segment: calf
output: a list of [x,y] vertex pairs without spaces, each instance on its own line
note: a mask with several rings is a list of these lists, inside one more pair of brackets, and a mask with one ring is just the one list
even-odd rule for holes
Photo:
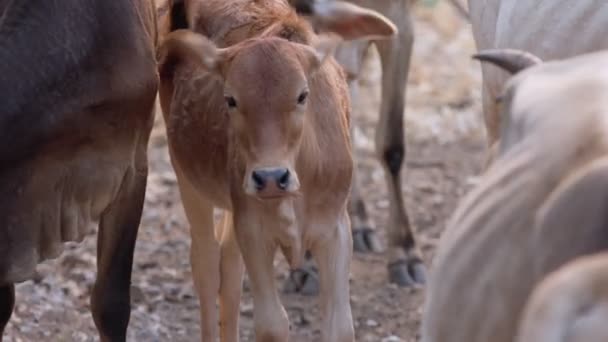
[[[340,1],[290,0],[291,4],[302,14],[309,15],[316,28],[321,31],[332,29],[331,16],[342,9],[346,10],[355,4],[378,11],[392,20],[398,26],[398,34],[390,39],[370,39],[350,41],[340,46],[336,54],[336,58],[346,72],[351,97],[356,98],[358,94],[358,86],[365,56],[372,43],[378,48],[382,68],[382,86],[380,112],[376,133],[376,150],[384,168],[389,192],[389,220],[387,226],[389,253],[388,275],[390,281],[403,286],[421,284],[425,281],[425,273],[420,251],[418,249],[402,195],[401,167],[405,159],[404,114],[406,85],[409,71],[414,35],[411,14],[413,0],[351,0],[347,2]],[[366,207],[355,172],[349,204],[349,208],[352,225],[354,248],[358,252],[376,251],[380,249],[373,225],[368,215]],[[313,284],[295,284],[296,288],[311,289]]]
[[[546,275],[575,258],[604,251],[608,248],[608,221],[606,215],[608,200],[608,105],[605,94],[608,90],[608,51],[538,65],[538,58],[518,51],[484,51],[477,57],[515,73],[527,65],[532,67],[511,78],[500,98],[504,120],[496,160],[482,177],[480,183],[464,199],[454,213],[441,239],[430,280],[423,320],[423,341],[428,342],[513,342],[519,328],[535,333],[531,322],[544,319],[541,314],[570,325],[550,328],[575,331],[594,328],[592,318],[597,314],[588,306],[604,295],[602,291],[588,292],[586,298],[580,296],[580,291],[564,291],[557,297],[549,285],[538,285],[545,280],[550,284],[562,282]],[[600,275],[579,279],[588,289],[597,289],[605,284]],[[521,317],[531,294],[535,289],[540,294],[533,297],[524,322],[520,327]],[[544,306],[547,291],[562,304]],[[570,309],[576,302],[583,311],[577,312]],[[554,316],[564,314],[564,310],[571,312],[571,316]],[[533,337],[525,342],[544,341]],[[537,311],[540,306],[550,311]]]
[[133,253],[145,192],[147,173],[147,144],[153,121],[153,108],[158,82],[155,58],[155,9],[148,0],[62,0],[58,1],[0,1],[0,86],[3,98],[0,102],[0,253],[0,337],[10,317],[14,303],[14,284],[33,277],[37,263],[60,255],[65,241],[81,241],[99,221],[97,279],[92,293],[91,310],[102,341],[124,341],[129,318],[129,295]]
[[[608,2],[601,0],[581,0],[574,2],[567,0],[469,0],[470,15],[475,42],[479,50],[494,49],[517,49],[530,52],[544,60],[562,59],[608,48],[608,42],[605,37],[608,33]],[[483,82],[482,101],[489,145],[493,146],[500,137],[500,104],[495,98],[501,93],[508,76],[504,71],[489,65],[482,65]]]
[[[299,266],[306,250],[310,250],[319,266],[323,341],[353,341],[353,330],[349,296],[349,271],[352,243],[346,203],[350,188],[353,163],[348,130],[350,106],[346,81],[340,68],[330,55],[339,41],[331,36],[317,37],[307,23],[283,1],[218,0],[185,4],[189,27],[210,37],[211,41],[192,31],[178,30],[169,35],[160,52],[160,99],[167,127],[172,164],[176,172],[185,211],[191,225],[192,243],[191,257],[194,281],[200,298],[203,340],[215,341],[217,333],[216,297],[219,290],[221,338],[232,342],[238,339],[238,320],[242,273],[240,251],[250,278],[254,301],[256,340],[288,340],[289,324],[275,288],[273,264],[276,249],[280,248],[292,267]],[[372,34],[388,36],[395,33],[394,26],[377,15],[355,10],[333,18],[337,33],[352,37],[361,37]],[[220,244],[214,239],[213,208],[223,209],[224,215],[216,230]]]

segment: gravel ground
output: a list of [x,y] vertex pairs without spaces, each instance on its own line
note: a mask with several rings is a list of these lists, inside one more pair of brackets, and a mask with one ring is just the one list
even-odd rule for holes
[[[432,9],[416,8],[416,41],[407,97],[406,121],[407,143],[404,195],[426,262],[430,267],[437,240],[458,200],[471,186],[480,167],[484,151],[484,134],[479,102],[479,67],[469,57],[474,48],[469,27],[448,4],[441,2]],[[129,333],[129,341],[200,341],[198,302],[193,287],[189,262],[189,231],[178,195],[175,176],[169,162],[163,124],[159,114],[150,145],[150,159],[151,171],[143,218],[136,250],[132,290],[133,308]],[[38,278],[18,285],[16,309],[5,333],[6,341],[98,341],[88,303],[95,274],[95,237],[90,237],[78,245],[69,245],[61,258],[41,264]],[[385,254],[354,255],[351,276],[351,297],[357,341],[417,341],[424,289],[400,289],[386,283]],[[356,126],[355,149],[362,184],[372,216],[383,238],[383,228],[387,220],[388,204],[382,169],[374,154],[373,140],[379,101],[379,86],[380,70],[376,54],[372,53],[368,61],[359,99],[354,105]],[[318,306],[310,297],[283,295],[283,302],[290,317],[293,341],[315,341],[319,337]],[[241,310],[241,341],[253,341],[251,296],[246,281]],[[283,258],[277,258],[277,278],[281,283],[288,273]]]

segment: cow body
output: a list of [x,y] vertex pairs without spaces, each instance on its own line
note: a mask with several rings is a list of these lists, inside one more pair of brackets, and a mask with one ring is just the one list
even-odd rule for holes
[[[227,341],[238,341],[238,318],[243,265],[241,252],[252,283],[257,340],[287,340],[289,332],[287,317],[277,295],[274,282],[273,261],[276,250],[280,248],[293,268],[301,264],[306,250],[310,250],[319,266],[321,291],[322,337],[323,341],[350,341],[354,337],[349,299],[349,268],[352,246],[346,203],[350,188],[353,164],[348,130],[350,107],[347,86],[342,70],[330,55],[336,43],[331,39],[323,40],[316,36],[307,22],[297,16],[286,1],[223,1],[185,2],[189,28],[210,38],[184,30],[173,32],[161,49],[161,80],[160,97],[167,128],[171,158],[178,180],[183,204],[191,226],[193,275],[200,299],[203,340],[214,340],[217,335],[218,315],[215,301],[219,292],[221,338]],[[389,36],[395,29],[382,19],[365,12],[361,18],[370,20]],[[213,208],[224,210],[224,217],[214,230]],[[355,13],[343,27],[349,29],[357,26],[360,15]]]
[[[560,1],[550,0],[531,1],[513,0],[469,0],[469,8],[473,32],[478,50],[498,48],[518,49],[529,52],[545,60],[562,59],[608,48],[606,37],[608,33],[608,3],[601,0],[584,0],[573,2],[565,0]],[[500,93],[508,77],[505,72],[490,65],[482,65],[483,81],[483,105],[489,143],[493,144],[498,140],[500,123],[499,114],[500,109],[495,100]]]
[[[451,341],[456,342],[514,342],[521,325],[531,327],[527,322],[543,319],[532,314],[520,325],[526,304],[531,294],[549,273],[578,257],[601,252],[608,247],[606,215],[608,180],[608,102],[604,94],[608,89],[608,54],[604,52],[544,64],[523,71],[507,83],[502,98],[504,121],[496,160],[482,177],[477,187],[466,196],[454,213],[441,239],[430,280],[423,322],[423,342]],[[577,329],[575,323],[589,312],[572,310],[572,315],[561,319],[563,330]],[[572,293],[563,292],[563,302],[591,301]],[[559,313],[563,306],[553,305],[548,315]],[[594,282],[593,278],[581,280],[586,283]],[[535,338],[519,342],[541,341]],[[558,339],[545,341],[575,341]]]
[[[154,8],[148,1],[79,1],[22,3],[10,2],[0,6],[3,19],[0,23],[0,87],[4,99],[0,104],[0,134],[3,143],[0,149],[0,283],[2,294],[11,293],[13,284],[32,278],[37,263],[59,255],[65,241],[80,241],[96,224],[100,224],[98,247],[98,276],[92,298],[93,316],[103,339],[124,339],[129,313],[129,289],[132,255],[143,203],[147,171],[147,143],[153,120],[153,104],[157,86],[154,55],[156,36]],[[7,295],[0,300],[4,310],[12,295]]]

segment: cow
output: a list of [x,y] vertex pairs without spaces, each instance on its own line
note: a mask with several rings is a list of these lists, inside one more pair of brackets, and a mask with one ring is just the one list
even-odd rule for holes
[[[608,43],[605,38],[608,33],[608,2],[600,0],[581,0],[575,2],[564,0],[469,0],[468,3],[474,39],[478,50],[495,49],[516,49],[526,51],[544,60],[563,59],[608,48]],[[492,150],[488,157],[489,165],[500,137],[500,102],[496,100],[509,76],[505,71],[486,63],[482,68],[482,102],[488,142]]]
[[561,267],[547,276],[535,289],[527,303],[521,321],[517,338],[517,342],[568,342],[572,341],[603,342],[608,340],[608,328],[605,323],[608,318],[607,304],[608,296],[608,254],[605,252],[578,258]]
[[0,339],[12,312],[15,301],[14,284],[31,279],[39,262],[59,256],[66,241],[81,241],[98,223],[97,275],[91,298],[91,311],[102,341],[124,341],[130,314],[130,285],[133,253],[144,200],[147,175],[147,144],[153,121],[153,107],[158,85],[155,54],[156,30],[154,7],[149,0],[64,0],[60,1],[0,1],[0,87],[3,99],[0,103],[0,250]]
[[[370,47],[373,43],[379,52],[382,69],[382,84],[380,114],[375,134],[376,152],[382,164],[389,192],[389,216],[387,227],[388,254],[389,258],[387,267],[390,282],[403,286],[412,286],[425,284],[425,268],[415,238],[402,195],[401,171],[406,152],[403,121],[405,104],[405,93],[411,58],[414,35],[411,15],[413,0],[351,0],[347,2],[331,0],[327,1],[307,0],[289,0],[300,14],[309,16],[315,28],[319,31],[332,30],[331,22],[326,22],[326,18],[335,14],[328,7],[349,9],[353,4],[378,11],[395,23],[399,33],[390,39],[363,39],[351,41],[341,45],[336,53],[336,58],[346,72],[351,98],[356,98],[364,60]],[[349,209],[352,225],[354,250],[358,252],[380,252],[380,245],[366,207],[355,172],[349,203]],[[288,288],[307,294],[316,292],[315,276],[296,277],[292,275]],[[311,273],[312,266],[308,263],[302,271],[306,275]]]
[[[514,74],[499,97],[503,119],[496,159],[482,176],[478,184],[459,204],[441,238],[430,276],[422,326],[423,342],[510,342],[515,341],[525,307],[531,295],[548,274],[576,258],[605,251],[608,247],[608,221],[605,213],[608,203],[608,105],[605,94],[608,89],[608,52],[598,52],[559,61],[541,62],[539,57],[517,50],[483,50],[476,57]],[[593,328],[582,325],[586,318],[595,315],[591,305],[602,292],[588,292],[589,298],[581,298],[576,292],[564,291],[556,299],[563,303],[574,303],[584,300],[581,310],[561,319],[562,329]],[[541,306],[549,309],[548,315],[558,315],[569,308],[561,305],[542,306],[542,295],[539,304],[530,304],[532,308]],[[601,276],[581,279],[590,288],[602,287]],[[533,338],[525,342],[541,341]],[[530,328],[528,322],[520,325]]]
[[[343,72],[331,55],[342,37],[392,36],[397,31],[392,23],[374,12],[355,7],[339,12],[332,18],[336,35],[316,36],[306,19],[300,18],[285,0],[211,0],[184,2],[188,28],[170,33],[159,51],[160,101],[166,124],[172,164],[177,176],[182,202],[190,225],[192,239],[191,254],[193,277],[200,301],[202,339],[213,342],[217,336],[218,317],[216,302],[219,293],[220,337],[226,341],[238,341],[238,320],[242,278],[245,267],[249,275],[253,297],[256,341],[287,341],[290,325],[275,288],[273,262],[277,248],[281,250],[292,267],[300,265],[306,251],[310,250],[319,267],[322,323],[321,341],[353,341],[354,335],[349,296],[349,271],[352,243],[347,207],[353,167],[349,134],[350,106],[347,85]],[[214,227],[213,208],[222,210],[224,218]]]

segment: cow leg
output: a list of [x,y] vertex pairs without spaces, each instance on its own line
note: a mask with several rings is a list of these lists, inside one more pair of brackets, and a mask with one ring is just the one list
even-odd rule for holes
[[488,145],[488,148],[483,170],[487,170],[497,157],[499,152],[498,145],[500,126],[500,109],[498,104],[497,104],[495,95],[491,93],[487,86],[487,82],[484,81],[484,84],[482,88],[482,105],[484,114],[484,118],[486,126],[486,133]]
[[309,251],[305,252],[305,258],[301,267],[290,270],[289,278],[285,281],[283,289],[284,293],[296,293],[307,296],[313,296],[319,294],[319,287],[318,270],[314,261]]
[[497,142],[499,138],[500,124],[500,110],[499,106],[496,101],[496,94],[493,94],[487,85],[488,81],[484,81],[482,88],[482,107],[484,114],[484,119],[486,127],[486,135],[489,146],[493,146]]
[[4,330],[12,314],[15,302],[15,296],[14,287],[13,283],[8,285],[4,285],[0,287],[0,342],[2,342]]
[[234,231],[231,213],[224,212],[220,225],[221,230],[220,253],[221,253],[220,264],[220,341],[224,342],[236,342],[239,340],[238,329],[240,310],[239,311],[242,288],[242,282],[244,271],[244,266]]
[[191,245],[190,257],[194,284],[199,297],[202,341],[216,341],[218,332],[218,314],[216,305],[220,284],[220,252],[219,245],[215,237],[213,217],[213,205],[200,197],[193,186],[178,172],[178,182],[183,206],[190,225]]
[[327,227],[327,230],[332,230],[336,233],[324,237],[322,241],[316,241],[313,246],[313,255],[320,269],[320,301],[322,319],[321,340],[327,342],[336,342],[354,341],[354,333],[349,292],[349,283],[350,265],[352,254],[352,243],[348,216],[345,212],[340,219],[336,227]]
[[92,292],[91,307],[95,324],[98,329],[101,341],[125,341],[130,315],[130,290],[133,255],[144,202],[147,174],[147,170],[132,170],[126,174],[116,199],[104,212],[101,217],[98,235],[97,248],[97,278]]
[[388,268],[390,281],[402,286],[407,286],[425,282],[425,272],[420,253],[417,248],[407,212],[405,208],[401,190],[401,168],[406,154],[403,121],[405,102],[405,91],[413,42],[413,29],[409,19],[403,27],[399,27],[399,33],[395,38],[375,42],[379,52],[383,71],[382,76],[382,89],[381,112],[378,127],[376,131],[376,148],[384,168],[388,186],[390,203],[388,228],[389,260]]
[[[373,228],[374,227],[367,213],[366,205],[361,195],[357,167],[353,172],[353,176],[350,196],[349,201],[349,210],[352,223],[353,247],[356,252],[380,252],[380,244]],[[351,79],[349,82],[350,97],[352,102],[357,100],[358,84],[357,79]],[[354,147],[354,129],[355,127],[354,120],[351,119],[350,123],[351,127],[351,137]]]
[[[373,223],[368,215],[365,202],[361,194],[357,167],[353,172],[351,191],[349,198],[349,212],[352,223],[353,247],[356,252],[381,252],[381,247]],[[351,102],[355,103],[358,96],[358,76],[361,72],[365,56],[369,50],[369,42],[344,42],[337,52],[335,57],[341,64],[348,76],[348,80]],[[304,295],[317,295],[319,290],[318,272],[312,259],[310,253],[306,253],[304,264],[300,268],[290,271],[290,275],[284,286],[284,292],[291,293],[298,293]],[[351,137],[354,147],[354,121],[351,117],[350,123]]]
[[276,288],[274,274],[273,262],[277,247],[275,243],[271,242],[263,233],[264,229],[258,226],[252,226],[252,222],[260,222],[255,218],[241,216],[235,210],[235,233],[251,283],[254,306],[254,318],[256,341],[268,342],[287,341],[289,334],[289,321],[285,310],[281,304]]

